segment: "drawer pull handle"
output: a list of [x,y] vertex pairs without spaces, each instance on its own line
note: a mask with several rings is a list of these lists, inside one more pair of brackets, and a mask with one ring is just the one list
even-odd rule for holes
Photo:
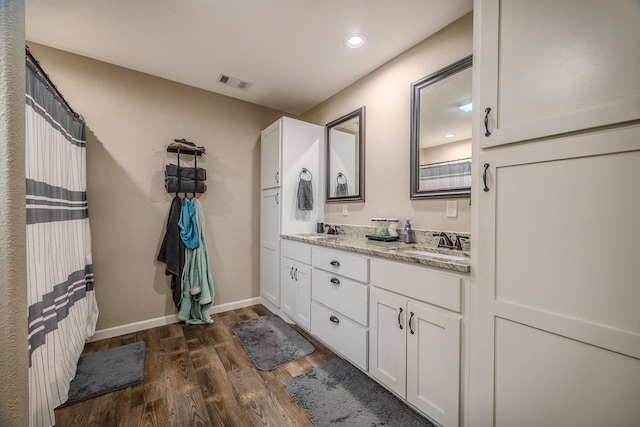
[[331,283],[335,285],[340,285],[340,280],[334,277],[333,276],[330,280]]
[[410,332],[411,334],[415,334],[415,332],[412,326],[412,320],[414,316],[414,312],[411,312],[410,315],[409,324]]
[[403,312],[403,308],[399,308],[398,321],[399,329],[403,329],[403,327],[401,323],[401,316]]
[[332,322],[336,324],[339,324],[339,320],[335,315],[331,315],[329,319]]
[[294,279],[294,275],[293,270],[294,272],[294,267],[291,267],[290,276],[292,280]]
[[296,268],[294,273],[294,277],[295,281],[298,281],[298,269]]
[[487,171],[490,165],[488,164],[490,163],[485,163],[484,166],[483,178],[484,188],[484,192],[486,192],[490,191],[489,187],[487,185]]
[[339,261],[335,260],[332,260],[330,263],[330,265],[337,267],[341,266],[340,265]]
[[485,136],[488,137],[492,134],[491,133],[489,130],[489,113],[491,112],[491,108],[486,108],[485,111],[484,123],[485,131]]

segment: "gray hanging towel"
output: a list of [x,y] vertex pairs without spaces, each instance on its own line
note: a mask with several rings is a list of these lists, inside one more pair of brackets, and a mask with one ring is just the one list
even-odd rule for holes
[[336,186],[336,196],[344,196],[348,195],[348,184],[346,183],[338,183]]
[[310,180],[306,180],[301,177],[298,182],[297,205],[297,209],[304,211],[309,211],[313,210],[313,196],[312,183]]

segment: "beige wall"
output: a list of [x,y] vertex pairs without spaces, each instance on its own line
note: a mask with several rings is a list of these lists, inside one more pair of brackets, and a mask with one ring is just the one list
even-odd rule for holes
[[172,195],[164,190],[164,165],[176,161],[176,154],[166,153],[166,146],[176,138],[185,138],[207,147],[207,153],[197,164],[207,170],[207,192],[199,197],[206,215],[206,235],[215,287],[215,306],[259,296],[259,181],[260,131],[281,116],[279,112],[169,81],[35,44],[29,44],[33,53],[75,110],[82,114],[87,123],[87,176],[89,210],[92,233],[96,294],[100,312],[97,330],[165,316],[176,313],[171,297],[169,276],[165,276],[165,265],[155,260],[163,237]]
[[402,219],[411,218],[414,228],[419,228],[466,232],[470,232],[470,212],[469,199],[458,200],[458,218],[446,218],[446,200],[409,200],[410,87],[411,83],[452,63],[472,53],[472,12],[449,26],[303,115],[303,119],[323,125],[362,106],[366,106],[366,160],[365,203],[348,203],[348,216],[342,216],[342,204],[326,204],[325,209],[325,222],[362,225],[370,225],[371,217],[398,217]]
[[0,205],[0,287],[2,291],[0,298],[0,407],[0,426],[28,426],[29,412],[27,335],[26,240],[24,140],[25,130],[25,62],[24,39],[24,1],[0,2],[0,197],[2,201]]

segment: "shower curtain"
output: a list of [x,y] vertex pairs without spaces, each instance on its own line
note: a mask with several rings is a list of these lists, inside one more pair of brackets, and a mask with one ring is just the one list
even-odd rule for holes
[[29,390],[30,426],[50,426],[55,424],[54,408],[67,400],[70,380],[75,376],[78,360],[87,338],[94,334],[98,313],[93,286],[93,272],[86,189],[85,122],[73,113],[37,64],[28,55],[26,65],[26,179],[28,323]]

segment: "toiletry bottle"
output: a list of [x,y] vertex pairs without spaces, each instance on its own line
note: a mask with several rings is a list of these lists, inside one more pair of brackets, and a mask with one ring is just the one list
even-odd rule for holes
[[413,241],[413,231],[411,226],[410,219],[407,219],[405,225],[404,229],[403,242],[406,243],[412,243]]

